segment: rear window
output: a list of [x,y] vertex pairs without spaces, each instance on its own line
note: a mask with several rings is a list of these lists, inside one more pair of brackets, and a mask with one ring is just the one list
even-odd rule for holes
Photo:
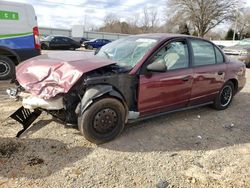
[[224,58],[221,52],[218,48],[215,47],[215,49],[217,64],[225,63],[224,62]]
[[194,57],[194,66],[196,66],[211,65],[216,64],[216,59],[215,55],[214,46],[210,43],[206,41],[194,39],[190,41],[192,46]]

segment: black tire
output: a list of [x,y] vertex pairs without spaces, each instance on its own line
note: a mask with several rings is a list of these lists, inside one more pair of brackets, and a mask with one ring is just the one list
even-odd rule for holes
[[90,45],[86,44],[84,45],[85,49],[88,49],[90,47],[88,46]]
[[15,65],[14,63],[9,57],[0,55],[0,80],[4,80],[11,79],[14,77],[15,73]]
[[87,45],[86,48],[87,49],[93,50],[94,49],[93,46],[89,45]]
[[249,61],[246,65],[247,68],[250,68],[250,63]]
[[99,144],[107,142],[114,139],[116,137],[121,133],[124,127],[125,123],[125,109],[122,103],[116,99],[112,98],[103,98],[93,103],[78,119],[78,126],[79,130],[81,133],[87,140],[96,144]]
[[213,106],[216,110],[223,110],[229,107],[231,103],[235,92],[234,89],[234,84],[230,81],[229,81],[224,84],[224,85],[221,89],[217,96],[216,96]]
[[48,50],[50,48],[45,44],[41,44],[41,49],[44,50]]

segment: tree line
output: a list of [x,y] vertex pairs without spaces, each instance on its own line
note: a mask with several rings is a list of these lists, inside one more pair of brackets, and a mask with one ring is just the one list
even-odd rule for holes
[[[250,37],[250,10],[242,11],[241,6],[243,0],[167,0],[165,10],[164,21],[160,21],[160,16],[157,7],[146,7],[139,13],[131,15],[125,19],[122,20],[117,14],[110,13],[105,16],[103,26],[95,30],[103,32],[121,33],[130,34],[152,33],[157,32],[179,33],[215,39],[232,39],[235,31],[235,39],[241,39],[246,37]],[[213,28],[223,25],[231,26],[225,37],[225,32],[217,31]]]

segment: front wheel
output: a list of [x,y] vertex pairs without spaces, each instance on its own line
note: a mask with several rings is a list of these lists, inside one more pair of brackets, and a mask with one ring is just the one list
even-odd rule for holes
[[223,110],[227,108],[230,104],[233,98],[234,92],[234,84],[230,81],[226,83],[222,88],[216,97],[216,99],[215,99],[213,107],[218,110]]
[[46,44],[42,44],[41,47],[42,50],[48,50],[49,48]]
[[15,74],[15,65],[13,61],[8,57],[6,56],[1,56],[0,54],[0,80],[5,80],[13,78],[13,77]]
[[125,109],[122,103],[116,99],[112,98],[103,98],[93,103],[83,114],[79,116],[78,121],[78,126],[79,130],[81,133],[87,140],[96,144],[99,144],[107,142],[114,139],[116,137],[121,133],[124,127],[125,123]]

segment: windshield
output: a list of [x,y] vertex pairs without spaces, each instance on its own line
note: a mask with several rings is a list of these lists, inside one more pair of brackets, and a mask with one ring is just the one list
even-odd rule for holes
[[44,38],[44,40],[49,41],[50,41],[55,37],[53,36],[48,36]]
[[106,45],[102,47],[98,53],[95,55],[102,57],[108,58],[113,60],[115,61],[121,66],[133,68],[153,46],[157,43],[157,39],[147,38],[133,36],[131,37],[127,37],[117,40]]
[[240,41],[237,45],[242,46],[250,46],[250,39],[244,39]]

